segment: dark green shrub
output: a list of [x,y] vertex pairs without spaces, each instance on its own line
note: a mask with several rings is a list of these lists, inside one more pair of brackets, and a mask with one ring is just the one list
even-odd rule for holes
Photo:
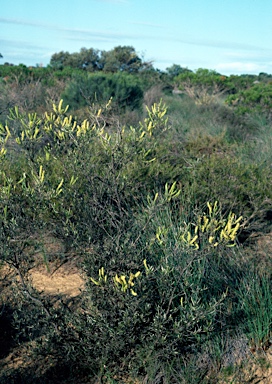
[[[94,246],[92,251],[85,255],[85,270],[89,278],[87,294],[91,301],[85,303],[83,314],[69,318],[70,327],[65,327],[63,331],[66,339],[62,341],[62,347],[73,364],[77,363],[97,372],[102,376],[108,372],[119,375],[120,379],[129,371],[136,376],[148,375],[150,383],[159,371],[169,377],[169,383],[174,379],[173,369],[180,366],[182,357],[201,349],[202,343],[224,328],[229,320],[229,314],[222,309],[227,307],[227,291],[233,294],[240,268],[235,263],[228,248],[221,244],[218,249],[210,244],[209,235],[204,231],[200,241],[201,247],[196,249],[193,237],[188,237],[189,231],[196,229],[190,222],[185,209],[182,213],[177,214],[180,193],[174,185],[165,187],[165,192],[148,198],[142,207],[128,218],[124,217],[125,222],[115,222],[119,229],[115,236],[108,236]],[[106,217],[109,211],[105,206],[104,210]],[[166,372],[171,364],[172,372]],[[215,204],[210,212],[215,212]],[[159,361],[160,367],[154,368]]]
[[111,98],[113,98],[114,105],[121,111],[128,107],[131,109],[135,109],[140,108],[142,102],[143,94],[142,88],[136,78],[131,75],[123,74],[97,74],[87,75],[84,74],[75,76],[63,94],[64,103],[69,105],[73,109],[77,109],[95,103],[101,103],[106,102]]
[[272,101],[272,83],[260,83],[254,85],[247,89],[239,91],[239,92],[230,96],[226,99],[226,103],[233,106],[237,112],[237,113],[242,114],[256,112],[262,113],[266,115],[271,117]]

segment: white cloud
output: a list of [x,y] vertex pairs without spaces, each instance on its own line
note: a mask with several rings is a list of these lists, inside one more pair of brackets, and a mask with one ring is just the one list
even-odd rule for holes
[[[48,29],[53,31],[62,32],[73,33],[73,40],[78,40],[76,39],[82,40],[81,35],[85,40],[89,37],[93,37],[97,39],[107,39],[110,41],[119,39],[145,39],[150,37],[145,35],[133,34],[128,34],[117,32],[110,30],[95,30],[76,28],[69,28],[46,23],[36,22],[31,21],[27,20],[7,18],[0,18],[0,24],[3,23],[30,26],[38,28]],[[75,37],[75,34],[80,36],[79,38]]]
[[191,45],[204,46],[214,48],[224,49],[243,50],[248,51],[257,50],[264,51],[264,49],[260,47],[254,45],[236,42],[230,41],[222,41],[218,40],[206,39],[196,38],[192,36],[186,36],[182,38],[177,37],[173,36],[171,37],[169,36],[165,39],[178,42]]
[[219,71],[220,72],[227,73],[225,72],[232,73],[253,73],[266,72],[267,70],[267,66],[259,63],[248,62],[244,62],[239,61],[235,62],[221,63],[215,66],[215,69]]
[[235,60],[235,59],[241,61],[241,60],[260,61],[260,60],[265,61],[271,61],[272,55],[272,50],[270,49],[263,51],[264,50],[248,51],[242,51],[244,50],[238,51],[228,51],[224,52],[224,56],[230,59]]

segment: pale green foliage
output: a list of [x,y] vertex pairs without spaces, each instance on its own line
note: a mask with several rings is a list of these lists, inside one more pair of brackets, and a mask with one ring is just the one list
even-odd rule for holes
[[239,298],[241,302],[241,305],[246,315],[246,318],[244,324],[245,330],[249,340],[252,349],[265,350],[269,348],[271,344],[272,330],[272,290],[271,277],[264,275],[260,276],[255,273],[248,275],[248,279],[240,283],[239,290]]
[[156,130],[164,131],[164,130],[168,129],[168,117],[166,116],[167,112],[167,108],[165,104],[164,104],[162,100],[161,99],[159,103],[154,103],[151,108],[146,107],[147,112],[148,116],[144,119],[144,123],[140,123],[140,128],[142,132],[142,135],[146,135],[152,136],[153,132]]
[[[242,216],[238,217],[231,211],[226,218],[222,214],[220,207],[217,201],[213,204],[207,202],[208,212],[198,215],[195,223],[184,223],[179,231],[180,233],[177,238],[186,247],[191,247],[197,250],[210,246],[215,247],[222,245],[229,247],[235,246],[237,239],[237,235],[241,226]],[[156,232],[156,239],[161,246],[165,244],[169,229],[164,226],[163,227],[159,226]],[[174,196],[178,196],[181,191],[179,189]],[[159,195],[155,195],[156,200]]]

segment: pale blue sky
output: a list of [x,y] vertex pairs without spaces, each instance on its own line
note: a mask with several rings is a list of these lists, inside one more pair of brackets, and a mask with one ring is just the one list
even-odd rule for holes
[[216,70],[223,74],[257,73],[262,72],[272,73],[272,0],[93,0],[1,0],[0,17],[0,52],[3,56],[0,63],[9,62],[17,64],[35,65],[39,63],[48,64],[52,54],[60,51],[77,52],[83,47],[104,50],[109,50],[119,45],[132,45],[140,56],[153,62],[154,67],[163,70],[175,63],[190,69],[205,68]]

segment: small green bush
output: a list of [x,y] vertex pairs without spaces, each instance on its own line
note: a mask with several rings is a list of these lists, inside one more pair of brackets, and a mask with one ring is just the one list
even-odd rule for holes
[[77,109],[95,103],[101,103],[106,102],[112,97],[117,109],[121,111],[127,107],[131,109],[136,109],[141,107],[143,96],[143,91],[139,81],[131,75],[119,73],[121,74],[94,74],[88,75],[84,74],[76,75],[68,85],[62,96],[64,100],[65,104],[67,104],[73,109]]
[[272,84],[268,82],[269,83],[259,83],[254,85],[247,89],[244,89],[237,93],[228,97],[226,100],[226,104],[234,106],[237,113],[242,114],[256,112],[262,113],[270,117],[271,117],[272,101]]

